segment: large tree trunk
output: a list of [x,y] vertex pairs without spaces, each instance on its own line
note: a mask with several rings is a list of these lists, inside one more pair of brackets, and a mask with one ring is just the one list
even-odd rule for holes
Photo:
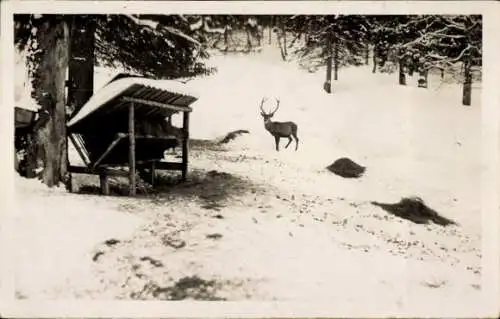
[[373,47],[373,57],[372,55],[373,64],[372,73],[376,73],[377,65],[377,48],[376,43]]
[[471,92],[472,80],[470,54],[466,54],[464,57],[464,76],[463,91],[462,104],[466,106],[470,106],[471,104]]
[[331,79],[332,75],[332,64],[333,48],[332,41],[328,41],[327,46],[327,60],[326,77],[324,85],[324,90],[328,93],[332,93]]
[[43,110],[47,112],[49,117],[48,121],[37,131],[38,143],[41,152],[40,156],[44,163],[44,169],[42,173],[42,179],[45,184],[51,187],[66,179],[67,175],[67,169],[66,124],[65,91],[66,71],[68,66],[69,46],[69,28],[66,21],[60,20],[48,22],[38,31],[44,36],[39,39],[39,47],[43,53],[39,68],[36,75],[36,97]]

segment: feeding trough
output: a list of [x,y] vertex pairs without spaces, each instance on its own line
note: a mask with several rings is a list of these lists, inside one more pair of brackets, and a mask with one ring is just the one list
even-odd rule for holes
[[[130,195],[135,195],[137,170],[149,169],[154,184],[155,170],[160,169],[181,171],[183,181],[186,177],[188,164],[189,115],[192,110],[190,106],[199,98],[186,85],[176,81],[151,79],[138,77],[121,77],[110,82],[94,94],[72,117],[67,123],[68,135],[86,166],[68,166],[68,172],[73,173],[97,174],[101,176],[101,186],[105,194],[110,192],[107,183],[107,175],[129,176]],[[164,152],[180,144],[182,153],[180,162],[168,162],[164,160]],[[167,120],[177,113],[183,113],[182,128],[175,128]],[[114,167],[128,167],[128,172],[112,169]]]

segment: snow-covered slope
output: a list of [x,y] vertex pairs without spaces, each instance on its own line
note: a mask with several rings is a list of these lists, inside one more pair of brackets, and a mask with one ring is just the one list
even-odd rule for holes
[[[194,274],[207,278],[244,279],[243,289],[252,284],[257,294],[239,298],[257,298],[261,296],[283,300],[323,299],[355,307],[362,302],[370,309],[401,309],[402,305],[438,310],[447,306],[457,309],[480,308],[481,226],[481,176],[484,171],[481,156],[481,89],[474,88],[472,107],[461,106],[461,88],[457,85],[439,85],[439,78],[431,77],[429,90],[416,87],[416,78],[408,78],[408,86],[397,85],[397,75],[372,74],[369,67],[340,69],[338,81],[333,82],[334,93],[329,95],[323,91],[324,69],[312,74],[301,70],[293,62],[284,63],[276,49],[264,47],[262,53],[245,56],[215,56],[209,62],[218,68],[217,74],[192,80],[187,85],[199,93],[200,99],[192,105],[191,138],[215,139],[232,130],[245,129],[250,131],[227,144],[223,152],[193,150],[190,154],[190,177],[196,182],[175,190],[167,202],[74,195],[52,194],[49,201],[35,195],[33,203],[25,202],[26,213],[19,216],[19,239],[36,252],[36,244],[26,233],[35,228],[30,216],[39,213],[34,207],[68,207],[75,203],[80,209],[72,214],[44,214],[44,223],[50,218],[72,229],[75,216],[85,221],[85,211],[97,211],[113,222],[122,218],[106,210],[126,210],[131,215],[145,217],[151,225],[137,232],[135,218],[125,218],[123,233],[113,234],[102,231],[102,236],[131,236],[129,240],[105,255],[98,265],[99,274],[110,283],[96,297],[126,295],[133,289],[142,289],[144,282],[138,279],[124,288],[120,285],[127,281],[134,256],[153,255],[169,266],[145,271],[155,283]],[[418,225],[392,216],[367,202],[397,202],[404,196],[420,196],[430,207],[460,224],[446,229],[433,225]],[[300,148],[296,153],[292,148],[275,152],[273,139],[265,129],[259,113],[259,102],[264,95],[270,98],[268,108],[273,107],[272,99],[277,96],[282,103],[275,120],[292,120],[299,125]],[[364,177],[351,180],[340,178],[324,169],[335,160],[345,155],[368,168]],[[214,218],[215,212],[197,202],[229,189],[233,178],[237,187],[246,188],[216,211],[224,218]],[[186,249],[168,250],[153,233],[162,235],[167,231],[178,231],[187,244]],[[20,253],[23,271],[42,278],[49,268],[37,269],[27,266],[31,256]],[[97,241],[97,236],[89,236],[82,230],[78,248],[81,253]],[[209,185],[205,175],[214,170],[227,173]],[[43,246],[47,253],[38,253],[35,257],[57,254],[53,240]],[[27,184],[17,180],[17,189],[25,200],[30,194]],[[44,295],[23,280],[27,293]],[[82,292],[88,284],[78,283],[65,285]],[[217,242],[207,239],[206,234],[222,234]],[[187,231],[179,230],[184,224],[195,225]],[[229,300],[238,300],[237,296],[229,292]],[[105,83],[115,75],[107,72]],[[72,293],[57,291],[58,296]]]

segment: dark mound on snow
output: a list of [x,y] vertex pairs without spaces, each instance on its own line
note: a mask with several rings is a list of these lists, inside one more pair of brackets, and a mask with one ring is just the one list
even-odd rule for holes
[[434,210],[425,205],[422,199],[417,197],[410,198],[405,198],[401,199],[398,203],[390,204],[384,203],[380,203],[375,201],[371,202],[374,205],[380,207],[389,213],[394,215],[408,220],[418,224],[427,224],[431,221],[441,226],[456,225],[455,222],[447,218],[441,216]]
[[362,176],[365,172],[366,168],[356,163],[348,158],[340,158],[326,168],[331,172],[345,178],[358,178]]
[[249,131],[247,130],[237,130],[230,132],[223,137],[219,142],[219,144],[225,144],[233,140],[240,135],[245,134],[249,134]]

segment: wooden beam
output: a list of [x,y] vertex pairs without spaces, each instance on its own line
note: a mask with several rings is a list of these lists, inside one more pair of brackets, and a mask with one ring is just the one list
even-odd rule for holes
[[184,111],[183,116],[183,125],[182,130],[183,134],[182,143],[182,181],[185,181],[187,176],[188,160],[188,152],[189,132],[189,113]]
[[193,109],[187,106],[182,107],[164,103],[137,98],[125,96],[121,98],[124,101],[133,103],[142,104],[158,107],[164,108],[176,111],[183,112],[191,112],[192,110]]
[[128,172],[120,170],[115,170],[102,167],[100,167],[93,169],[88,167],[78,166],[69,166],[68,169],[69,172],[79,174],[85,174],[96,175],[105,174],[109,176],[117,176],[126,177],[129,175]]
[[109,146],[106,150],[93,165],[92,167],[95,168],[100,164],[103,159],[107,156],[118,143],[122,138],[122,136],[118,135],[115,139]]
[[129,107],[128,122],[129,148],[129,193],[131,197],[136,195],[136,162],[135,153],[135,118],[134,114],[135,109],[134,102],[130,102]]
[[[167,140],[174,140],[178,139],[173,135],[161,136],[157,136],[139,135],[135,135],[135,139],[148,139]],[[117,136],[122,137],[127,137],[130,135],[126,133],[117,133]]]
[[90,165],[89,161],[87,161],[87,159],[84,154],[82,149],[80,147],[76,141],[76,140],[72,133],[69,133],[68,136],[72,142],[74,146],[81,158],[85,165]]
[[[183,163],[179,162],[166,162],[159,161],[155,162],[155,170],[183,170],[184,166]],[[146,168],[150,168],[151,163],[141,163],[140,166]]]
[[[71,172],[67,171],[67,174],[65,182],[66,190],[71,193],[72,191],[72,177]],[[69,145],[68,136],[67,134],[65,140],[66,155],[66,159],[65,157],[66,163],[66,165],[67,169],[70,165],[69,154]],[[68,130],[66,130],[66,132],[68,135]]]
[[109,195],[110,193],[110,191],[108,179],[108,175],[106,173],[102,173],[98,176],[100,176],[100,184],[101,190],[103,195]]
[[151,184],[153,188],[155,186],[156,174],[155,170],[156,166],[156,162],[154,160],[151,164]]

